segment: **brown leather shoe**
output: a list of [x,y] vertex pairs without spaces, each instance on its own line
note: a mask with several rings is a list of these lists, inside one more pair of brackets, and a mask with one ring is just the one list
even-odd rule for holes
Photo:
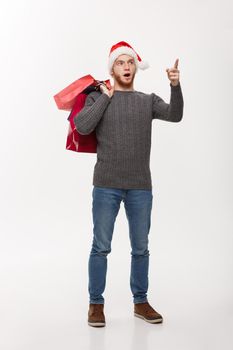
[[105,326],[105,317],[103,309],[104,309],[104,304],[89,304],[88,319],[88,325],[96,327],[101,327]]
[[161,314],[160,314],[155,310],[154,310],[148,302],[143,302],[145,303],[140,303],[134,304],[134,315],[137,317],[141,318],[150,323],[161,323],[163,322],[163,318]]

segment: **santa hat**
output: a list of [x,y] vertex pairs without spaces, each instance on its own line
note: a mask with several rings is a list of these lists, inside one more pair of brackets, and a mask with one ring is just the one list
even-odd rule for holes
[[142,61],[142,60],[135,50],[126,42],[125,41],[121,41],[116,44],[112,46],[109,54],[108,65],[109,72],[111,75],[112,67],[113,65],[118,56],[125,54],[129,55],[133,57],[136,65],[136,70],[137,72],[137,68],[144,70],[148,68],[149,68],[149,63],[146,61]]

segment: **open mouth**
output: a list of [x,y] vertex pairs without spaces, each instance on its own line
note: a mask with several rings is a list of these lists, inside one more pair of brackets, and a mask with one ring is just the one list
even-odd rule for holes
[[130,73],[126,73],[122,76],[126,77],[130,77]]

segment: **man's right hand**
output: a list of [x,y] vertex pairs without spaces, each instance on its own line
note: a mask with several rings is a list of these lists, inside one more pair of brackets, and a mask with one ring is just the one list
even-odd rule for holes
[[109,97],[113,97],[112,96],[114,92],[114,88],[113,87],[109,90],[105,84],[103,83],[101,84],[100,85],[100,90],[102,93],[106,93]]

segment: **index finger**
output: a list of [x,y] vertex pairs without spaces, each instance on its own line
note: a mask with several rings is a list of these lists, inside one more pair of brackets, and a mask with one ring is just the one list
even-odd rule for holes
[[178,64],[179,60],[178,57],[175,62],[174,67],[175,68],[177,69],[178,68]]

